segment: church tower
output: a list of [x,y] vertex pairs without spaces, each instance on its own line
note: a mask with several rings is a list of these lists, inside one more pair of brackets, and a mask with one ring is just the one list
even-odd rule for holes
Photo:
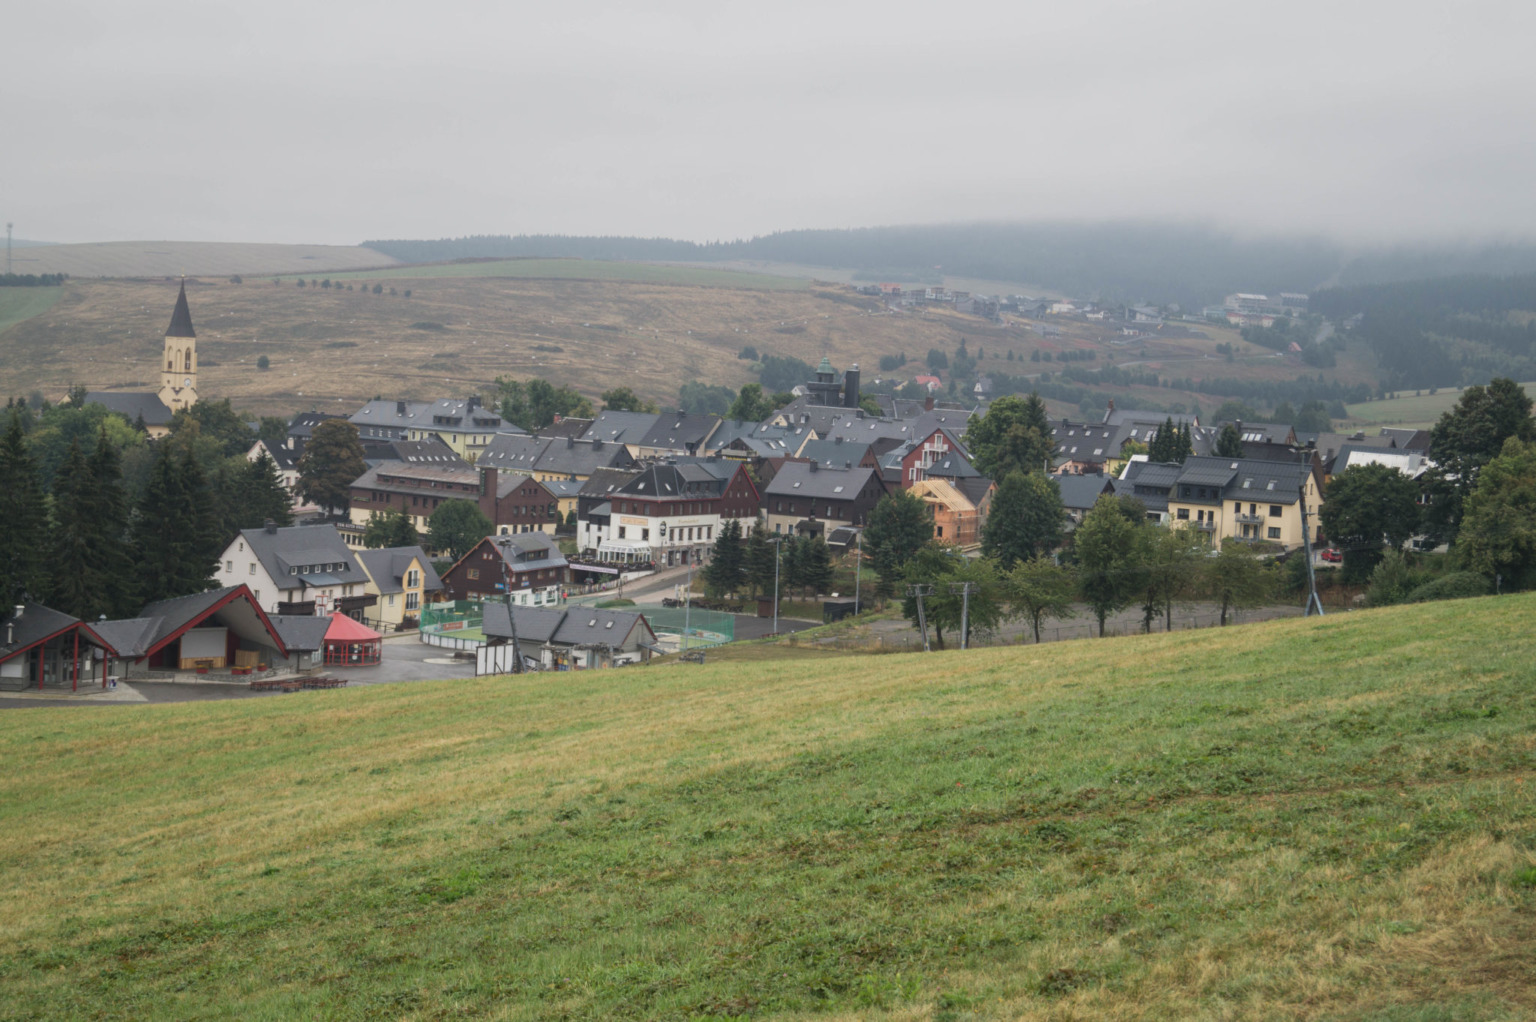
[[165,339],[162,366],[162,384],[158,394],[162,403],[173,412],[192,407],[197,401],[197,365],[196,340],[185,291],[184,278]]

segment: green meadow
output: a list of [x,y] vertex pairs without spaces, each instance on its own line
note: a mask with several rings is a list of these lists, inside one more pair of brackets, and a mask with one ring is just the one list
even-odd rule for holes
[[360,688],[228,702],[0,710],[0,1017],[176,1019],[1142,1019],[1469,1022],[1536,1018],[1536,640],[1536,593],[1171,634],[929,654],[750,660]]
[[393,267],[388,269],[327,274],[332,281],[414,279],[469,278],[479,277],[601,281],[669,285],[687,285],[760,290],[807,290],[809,279],[701,267],[622,261],[530,258]]
[[[1443,413],[1451,410],[1461,398],[1463,391],[1459,387],[1438,388],[1435,392],[1398,392],[1396,396],[1383,400],[1347,405],[1350,423],[1355,425],[1384,426],[1398,426],[1418,428],[1428,428],[1434,425]],[[1529,393],[1536,393],[1536,383],[1522,383],[1522,387]]]
[[42,314],[52,308],[63,294],[64,287],[2,287],[0,291],[0,333],[17,323]]

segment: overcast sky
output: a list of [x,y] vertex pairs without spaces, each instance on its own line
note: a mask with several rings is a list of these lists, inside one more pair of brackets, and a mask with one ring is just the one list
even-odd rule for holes
[[1372,239],[1454,234],[1536,236],[1536,4],[1526,2],[1186,2],[838,3],[394,2],[89,2],[57,0],[7,10],[0,78],[0,214],[22,238],[61,241],[152,239],[351,243],[374,238],[540,233],[661,235],[707,241],[790,229],[978,219],[1182,217],[1236,227]]

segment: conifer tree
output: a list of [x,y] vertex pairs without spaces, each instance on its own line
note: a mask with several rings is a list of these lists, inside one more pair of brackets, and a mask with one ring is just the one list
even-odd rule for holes
[[46,581],[44,566],[46,527],[45,506],[36,466],[26,449],[21,412],[13,409],[6,433],[0,443],[0,596],[5,602],[1,606],[9,607],[21,601],[23,596],[40,597]]
[[744,552],[741,541],[742,537],[741,522],[733,518],[722,526],[711,554],[711,558],[703,573],[707,591],[716,596],[722,596],[735,593],[742,585],[744,565]]
[[745,582],[756,596],[773,590],[775,574],[775,550],[769,539],[766,529],[760,523],[755,525],[749,537],[745,553]]
[[805,541],[801,564],[801,580],[812,596],[828,591],[832,583],[834,572],[830,550],[823,537],[817,535]]
[[143,600],[148,602],[191,594],[208,588],[219,551],[215,510],[206,480],[189,446],[180,452],[171,444],[162,444],[139,505],[134,540]]
[[71,441],[64,462],[56,473],[53,496],[53,515],[48,544],[46,602],[54,609],[85,620],[95,620],[98,615],[107,612],[96,553],[100,535],[96,522],[91,494],[93,489],[90,467],[78,441]]
[[96,447],[89,464],[92,483],[91,506],[96,528],[95,549],[104,606],[99,612],[111,617],[131,616],[139,608],[129,536],[130,503],[124,486],[121,453],[103,428],[99,431]]
[[255,460],[250,462],[247,471],[247,498],[249,505],[248,514],[241,527],[248,528],[261,527],[268,519],[281,527],[292,525],[291,504],[289,493],[283,483],[276,464],[265,452],[261,450]]

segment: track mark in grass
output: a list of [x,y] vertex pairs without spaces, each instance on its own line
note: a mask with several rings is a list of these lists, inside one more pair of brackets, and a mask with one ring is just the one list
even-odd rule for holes
[[1089,971],[1068,967],[1062,967],[1047,972],[1041,979],[1037,986],[1037,990],[1041,995],[1050,996],[1062,995],[1094,981],[1097,977]]

